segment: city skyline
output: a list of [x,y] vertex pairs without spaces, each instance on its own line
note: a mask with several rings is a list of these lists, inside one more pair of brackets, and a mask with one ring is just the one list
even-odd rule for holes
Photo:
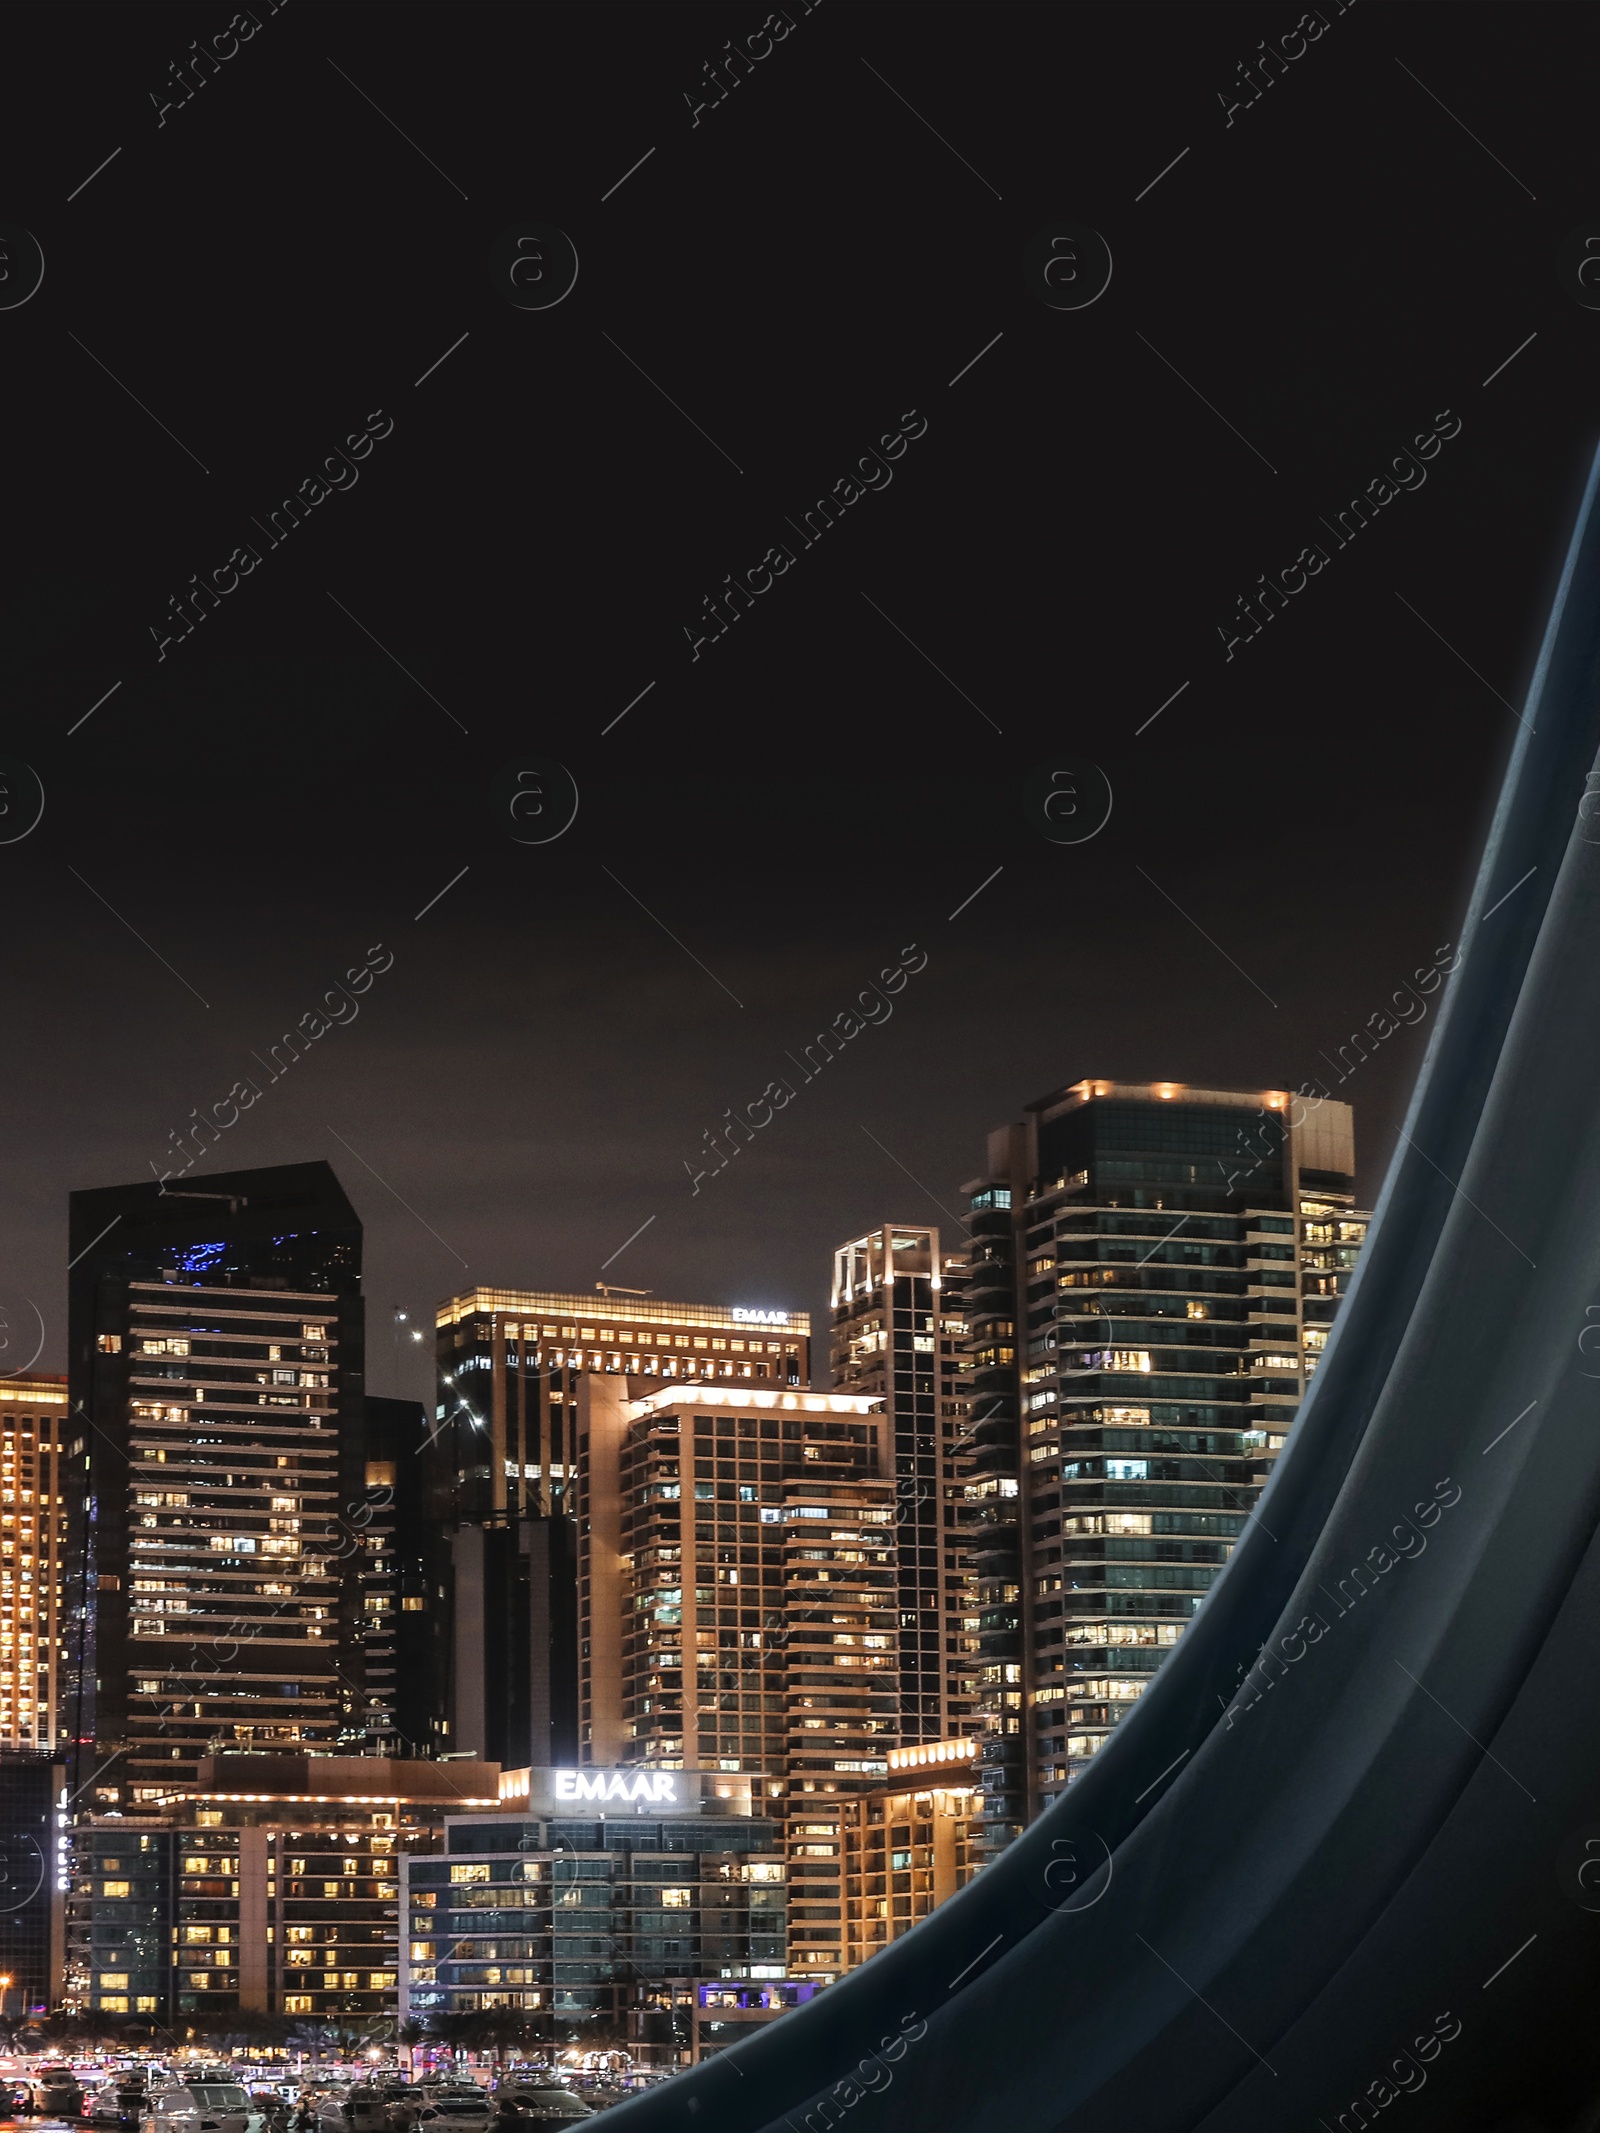
[[[338,1876],[251,1789],[288,1757],[309,1789],[442,1761],[489,1800],[522,1772],[614,1771],[618,1797],[698,1769],[744,1786],[772,1827],[743,1836],[786,1882],[787,1978],[830,1982],[899,1936],[1010,1844],[1128,1716],[1231,1552],[1322,1356],[1363,1239],[1351,1107],[1318,1095],[1090,1080],[1059,1087],[989,1134],[953,1249],[936,1226],[882,1222],[834,1247],[827,1336],[836,1389],[817,1385],[809,1317],[775,1307],[691,1304],[622,1291],[474,1286],[436,1306],[432,1408],[367,1393],[363,1224],[327,1163],[216,1173],[214,1191],[153,1182],[72,1196],[72,1376],[16,1382],[7,1462],[4,1689],[30,1723],[36,1652],[50,1746],[65,1770],[67,1991],[105,2013],[374,2010],[406,1984],[380,1838],[345,1827]],[[533,1934],[449,1963],[450,2006],[610,2006],[607,1967]],[[260,1837],[185,1837],[245,1803]],[[271,1917],[294,1919],[284,1966],[249,1940]],[[681,1886],[714,1941],[718,1899]]]
[[[376,2023],[424,2013],[436,2039],[617,2033],[685,2078],[620,2105],[627,2122],[858,2131],[1347,2122],[1403,2087],[1392,2052],[1437,2020],[1415,2124],[1577,2124],[1600,2064],[1585,2018],[1592,1628],[1600,1141],[1585,1083],[1600,898],[1600,226],[1591,167],[1593,26],[1578,2],[1273,11],[1262,0],[1018,10],[693,1],[482,11],[81,3],[19,8],[7,48],[0,327],[10,424],[0,749],[0,1791],[5,1963],[16,1996],[120,2029]],[[1522,2050],[1541,2011],[1563,2030],[1554,2067]]]

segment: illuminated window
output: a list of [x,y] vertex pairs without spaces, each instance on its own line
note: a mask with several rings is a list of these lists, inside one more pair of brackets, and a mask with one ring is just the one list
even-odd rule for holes
[[310,1994],[287,1994],[284,1998],[284,2008],[286,2013],[311,2013],[313,2004]]
[[688,1908],[692,1905],[693,1891],[690,1887],[669,1886],[661,1888],[661,1905],[670,1908]]
[[450,1878],[453,1884],[486,1882],[491,1878],[488,1863],[459,1863],[452,1865]]
[[102,1898],[112,1899],[129,1897],[132,1885],[126,1880],[107,1880],[102,1882],[100,1891]]

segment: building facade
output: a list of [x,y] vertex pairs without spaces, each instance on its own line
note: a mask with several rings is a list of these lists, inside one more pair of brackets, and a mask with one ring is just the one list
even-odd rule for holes
[[1318,1359],[1366,1229],[1355,1195],[1352,1112],[1328,1100],[1312,1111],[1283,1091],[1213,1091],[1178,1085],[1084,1081],[1056,1091],[990,1137],[986,1170],[969,1184],[969,1380],[974,1450],[972,1550],[979,1591],[977,1696],[983,1745],[984,1857],[992,1857],[1080,1770],[1142,1691],[1203,1600],[1250,1513]]
[[78,1467],[67,1446],[82,1430],[69,1429],[67,1380],[61,1376],[28,1373],[0,1379],[0,1748],[51,1752],[63,1738],[62,1696],[69,1607],[73,1598],[82,1601],[81,1579],[70,1595],[69,1505]]
[[[882,1418],[864,1397],[820,1393],[744,1393],[725,1387],[665,1388],[631,1401],[622,1385],[595,1382],[587,1391],[579,1444],[579,1615],[584,1761],[676,1767],[690,1763],[781,1778],[880,1774],[897,1734],[894,1487],[883,1470]],[[836,1705],[805,1700],[831,1692],[845,1699]]]
[[74,1881],[68,1916],[68,1970],[74,2004],[109,2013],[149,2017],[165,2025],[238,2011],[318,2018],[393,2015],[399,1990],[399,1867],[411,1850],[437,1847],[448,1814],[498,1803],[499,1767],[470,1761],[244,1753],[203,1758],[196,1775],[161,1800],[90,1818],[76,1832]]
[[10,1982],[0,1990],[0,2015],[45,2014],[60,2001],[64,1956],[64,1873],[58,1863],[58,1803],[63,1791],[61,1762],[43,1750],[0,1745],[0,1972]]
[[784,1387],[810,1383],[809,1322],[805,1315],[757,1308],[678,1304],[610,1289],[588,1295],[478,1288],[448,1299],[437,1311],[438,1401],[428,1460],[439,1525],[450,1533],[452,1568],[451,1738],[455,1746],[521,1766],[561,1764],[578,1754],[580,1724],[577,1532],[574,1513],[581,1390],[592,1378],[626,1382],[642,1393],[664,1382]]
[[400,1896],[406,1922],[401,1991],[401,2018],[503,2009],[548,2016],[552,2039],[594,2021],[623,2025],[635,2041],[669,2043],[689,2056],[696,1988],[703,1979],[781,1979],[784,1975],[786,1871],[775,1823],[748,1782],[691,1770],[653,1773],[576,1770],[506,1772],[509,1813],[448,1819],[442,1856],[403,1859]]
[[419,1461],[429,1426],[420,1403],[367,1396],[364,1406],[364,1488],[348,1520],[361,1547],[356,1555],[363,1694],[361,1725],[365,1752],[385,1756],[446,1754],[451,1746],[444,1725],[449,1655],[448,1585],[450,1566],[447,1538],[432,1511]]
[[96,1810],[164,1799],[217,1743],[329,1748],[361,1731],[359,1534],[350,1517],[365,1495],[361,1225],[326,1163],[214,1175],[180,1194],[155,1183],[72,1194],[69,1393],[91,1429],[73,1440],[81,1446],[79,1558],[88,1589],[74,1661],[74,1792]]
[[900,1646],[894,1485],[881,1410],[863,1395],[669,1386],[630,1400],[625,1384],[596,1378],[584,1391],[579,1438],[580,1657],[585,1761],[670,1770],[688,1763],[759,1777],[782,1823],[790,1873],[789,1956],[792,1975],[834,1977],[845,1960],[836,1857],[812,1825],[837,1822],[838,1798],[881,1784],[899,1737]]
[[910,1929],[971,1879],[980,1857],[982,1797],[978,1784],[979,1743],[972,1737],[891,1750],[887,1782],[865,1794],[841,1802],[838,1838],[845,1926],[843,1966],[854,1968]]
[[896,1576],[901,1658],[900,1729],[902,1742],[941,1740],[959,1731],[971,1719],[971,1660],[965,1623],[976,1602],[965,1553],[967,1454],[964,1387],[961,1375],[967,1329],[964,1317],[965,1252],[945,1258],[937,1227],[890,1224],[840,1246],[833,1256],[831,1365],[835,1388],[879,1402],[895,1480]]
[[702,1984],[695,1989],[692,2008],[692,2064],[714,2056],[798,2005],[806,2004],[823,1987],[815,1981],[793,1980],[757,1984],[723,1979],[715,1984]]

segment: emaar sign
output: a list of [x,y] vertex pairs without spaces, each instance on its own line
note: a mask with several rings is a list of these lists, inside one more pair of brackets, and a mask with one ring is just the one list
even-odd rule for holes
[[553,1773],[552,1793],[558,1802],[623,1802],[680,1805],[676,1773],[664,1771],[587,1771],[559,1770]]
[[733,1307],[731,1316],[736,1323],[787,1327],[789,1323],[789,1314],[783,1311],[751,1309]]

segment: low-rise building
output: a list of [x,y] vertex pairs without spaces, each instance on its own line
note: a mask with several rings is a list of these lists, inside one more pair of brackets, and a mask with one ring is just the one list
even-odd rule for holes
[[580,1768],[505,1773],[502,1812],[447,1817],[442,1855],[401,1857],[401,2017],[504,2009],[547,2016],[554,2032],[591,2022],[625,2024],[636,2041],[674,2041],[685,2057],[693,2047],[695,1989],[702,1981],[784,1980],[787,1873],[776,1820],[764,1812],[764,1781],[710,1771]]
[[101,2012],[174,2020],[237,2010],[301,2016],[393,2015],[399,1988],[399,1867],[409,1849],[436,1847],[449,1811],[496,1805],[500,1767],[475,1761],[240,1754],[203,1758],[198,1780],[146,1809],[89,1817],[74,1834],[74,1887],[69,1902],[69,1965],[75,2003]]
[[691,2057],[695,2064],[715,2055],[814,1996],[822,1987],[813,1980],[792,1980],[760,1984],[725,1980],[695,1987],[692,2004]]
[[982,1799],[978,1775],[979,1741],[974,1738],[920,1744],[889,1751],[889,1782],[868,1793],[839,1801],[839,1844],[844,1900],[844,1968],[853,1968],[905,1933],[965,1884],[978,1865]]

